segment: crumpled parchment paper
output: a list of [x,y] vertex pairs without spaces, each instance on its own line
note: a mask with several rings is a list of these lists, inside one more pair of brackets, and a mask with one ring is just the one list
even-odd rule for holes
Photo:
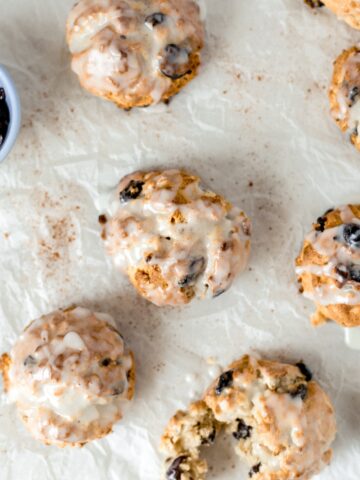
[[[342,330],[333,323],[314,330],[308,321],[313,305],[298,294],[292,263],[311,222],[328,208],[351,201],[360,202],[360,155],[344,138],[328,115],[327,89],[335,56],[358,41],[360,34],[339,21],[328,10],[311,11],[299,0],[260,0],[253,2],[234,0],[203,0],[208,37],[200,75],[169,104],[127,113],[84,92],[71,72],[63,27],[73,0],[13,0],[2,3],[0,21],[0,61],[9,68],[20,90],[23,109],[23,126],[17,145],[0,170],[0,352],[8,351],[25,325],[33,318],[62,306],[75,303],[113,314],[137,358],[138,376],[136,397],[126,417],[109,437],[79,449],[46,447],[33,440],[17,418],[15,409],[2,398],[0,405],[0,480],[159,480],[162,460],[156,451],[163,428],[171,415],[202,393],[220,367],[251,350],[275,359],[306,362],[335,404],[339,429],[332,464],[319,476],[319,480],[359,479],[360,454],[360,394],[359,353],[345,347]],[[180,309],[155,307],[139,297],[105,256],[97,222],[102,196],[121,176],[138,168],[185,167],[201,175],[210,186],[241,206],[253,219],[253,246],[250,266],[229,292],[213,301],[199,303]],[[225,439],[206,452],[211,468],[208,479],[229,480],[247,477],[247,469],[232,454],[231,439]]]

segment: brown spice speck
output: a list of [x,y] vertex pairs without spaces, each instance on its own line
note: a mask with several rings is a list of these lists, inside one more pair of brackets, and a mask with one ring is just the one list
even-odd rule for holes
[[107,219],[106,215],[103,214],[99,216],[98,219],[99,223],[102,225],[103,225],[107,223]]
[[[42,238],[40,238],[38,243],[39,247],[39,257],[45,268],[45,273],[48,278],[56,274],[59,268],[58,262],[61,260],[64,265],[70,261],[69,252],[69,247],[76,239],[76,231],[74,225],[67,216],[63,217],[54,217],[46,214],[44,218],[46,225],[46,230],[48,234]],[[55,201],[51,200],[49,204],[58,203]]]

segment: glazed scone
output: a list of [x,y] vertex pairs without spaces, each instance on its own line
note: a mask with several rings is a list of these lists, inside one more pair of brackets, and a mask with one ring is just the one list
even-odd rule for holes
[[330,210],[317,220],[311,232],[306,238],[300,254],[296,260],[296,271],[303,295],[316,303],[316,312],[311,319],[315,326],[328,320],[332,320],[346,327],[360,326],[360,205],[348,205]]
[[360,29],[360,0],[322,0],[322,3],[327,7],[341,19],[352,27],[356,29]]
[[123,178],[118,187],[115,198],[110,208],[111,214],[109,219],[102,214],[98,220],[104,225],[102,234],[108,254],[112,256],[116,266],[127,273],[132,283],[140,294],[158,306],[187,304],[194,298],[216,297],[227,290],[238,273],[245,269],[249,255],[251,224],[245,213],[203,186],[199,177],[180,170],[166,170],[164,171],[136,172]]
[[114,423],[122,418],[124,408],[134,395],[135,373],[133,355],[126,348],[113,320],[109,315],[93,313],[86,309],[78,307],[71,308],[54,312],[30,323],[25,329],[9,355],[4,353],[1,364],[5,389],[11,401],[15,402],[20,416],[32,435],[46,444],[60,446],[80,446],[92,440],[98,439],[111,432]]
[[200,53],[204,43],[204,28],[201,20],[199,7],[194,0],[80,0],[70,12],[67,23],[67,40],[72,57],[72,69],[78,75],[81,85],[87,90],[96,95],[112,101],[122,108],[141,107],[167,100],[177,93],[192,79],[196,76],[200,61]]
[[[316,382],[312,381],[312,374],[304,364],[291,365],[257,359],[246,355],[234,363],[214,382],[206,393],[202,401],[192,404],[187,412],[178,412],[170,421],[161,440],[161,449],[167,456],[167,465],[173,465],[173,470],[165,470],[165,479],[170,480],[174,478],[181,480],[204,480],[207,466],[203,464],[203,470],[200,475],[186,476],[186,466],[203,462],[200,456],[200,447],[214,441],[221,427],[233,437],[236,451],[249,466],[249,476],[254,480],[307,480],[322,470],[330,461],[332,453],[330,446],[334,439],[336,431],[335,415],[330,400]],[[170,476],[175,467],[178,467],[177,475]]]
[[256,359],[245,355],[241,360],[235,362],[216,380],[207,393],[204,400],[214,413],[216,420],[225,424],[227,430],[236,440],[236,451],[250,465],[249,476],[256,480],[288,480],[293,479],[306,480],[321,471],[323,467],[329,463],[332,453],[330,446],[334,439],[336,430],[335,418],[333,408],[328,397],[316,382],[312,381],[312,374],[304,364],[291,365]]
[[347,133],[351,141],[359,151],[360,149],[360,131],[359,127],[360,117],[360,104],[359,100],[360,88],[360,49],[355,46],[341,53],[334,63],[334,71],[329,91],[329,97],[331,110],[331,114],[341,131]]

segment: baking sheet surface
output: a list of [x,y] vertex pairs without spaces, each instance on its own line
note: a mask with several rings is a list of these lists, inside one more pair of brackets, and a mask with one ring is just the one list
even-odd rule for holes
[[[339,431],[334,447],[334,461],[318,478],[322,480],[357,479],[360,456],[360,392],[359,353],[345,347],[342,330],[332,323],[314,330],[308,320],[313,305],[298,295],[292,262],[312,221],[331,206],[360,201],[360,156],[338,130],[328,115],[327,89],[335,56],[358,40],[360,34],[341,23],[328,10],[311,11],[299,0],[260,0],[253,2],[234,0],[207,0],[202,2],[208,35],[200,76],[168,105],[125,112],[82,91],[69,67],[69,57],[64,39],[64,25],[72,0],[12,0],[2,5],[0,21],[0,61],[9,68],[20,90],[23,109],[23,126],[17,145],[0,170],[0,260],[1,278],[0,301],[0,352],[8,351],[25,325],[32,319],[56,308],[75,303],[113,314],[136,356],[138,370],[137,395],[126,417],[109,437],[79,449],[60,449],[42,446],[31,438],[4,397],[0,403],[0,480],[158,480],[162,461],[156,450],[167,418],[201,394],[220,367],[251,350],[277,360],[306,362],[335,403]],[[103,252],[97,219],[105,194],[121,176],[134,170],[161,166],[187,168],[201,175],[209,185],[243,208],[253,219],[253,246],[250,266],[229,292],[213,301],[194,304],[181,309],[158,308],[139,298]],[[233,454],[227,439],[206,453],[211,469],[208,479],[229,480],[246,477],[247,467],[242,466]]]

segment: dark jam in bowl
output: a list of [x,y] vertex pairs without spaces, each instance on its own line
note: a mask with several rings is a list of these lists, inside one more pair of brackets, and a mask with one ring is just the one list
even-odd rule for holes
[[10,119],[10,115],[7,103],[6,102],[4,89],[0,87],[0,149],[6,137],[8,129]]

